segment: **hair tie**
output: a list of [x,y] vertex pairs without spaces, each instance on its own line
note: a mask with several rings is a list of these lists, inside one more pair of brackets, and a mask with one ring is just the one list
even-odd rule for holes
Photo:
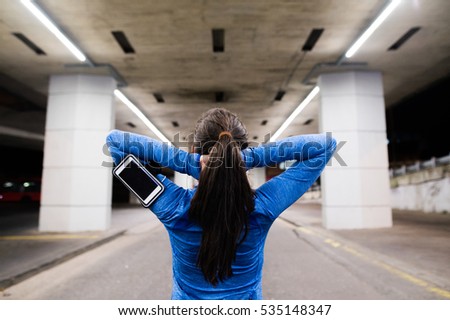
[[223,131],[219,134],[218,139],[222,138],[221,137],[221,136],[226,135],[227,135],[231,138],[232,138],[232,134],[228,131]]

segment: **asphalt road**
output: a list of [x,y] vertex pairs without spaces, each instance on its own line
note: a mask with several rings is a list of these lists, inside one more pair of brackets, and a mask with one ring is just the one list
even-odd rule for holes
[[[406,277],[404,273],[372,253],[350,243],[342,243],[306,228],[299,228],[294,225],[277,219],[270,232],[267,240],[263,276],[263,293],[265,299],[301,300],[306,299],[334,300],[341,299],[440,299],[443,295],[437,295],[432,284],[423,285]],[[169,299],[171,288],[171,259],[168,237],[165,230],[159,222],[150,218],[149,221],[131,229],[121,237],[38,274],[5,290],[0,299],[124,299],[134,300]]]

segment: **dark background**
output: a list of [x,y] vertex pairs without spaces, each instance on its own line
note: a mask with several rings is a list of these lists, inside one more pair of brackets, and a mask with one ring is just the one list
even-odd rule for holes
[[425,90],[408,97],[399,103],[388,108],[386,113],[389,158],[390,166],[394,167],[419,161],[427,160],[433,157],[440,157],[449,155],[450,151],[449,135],[450,87],[450,75],[447,78],[434,84]]

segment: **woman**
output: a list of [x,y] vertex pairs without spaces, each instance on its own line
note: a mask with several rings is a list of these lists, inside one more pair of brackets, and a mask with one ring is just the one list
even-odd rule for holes
[[[111,154],[116,164],[130,152],[139,158],[143,163],[154,162],[182,173],[186,173],[199,180],[197,187],[188,190],[178,186],[161,174],[156,177],[166,186],[163,193],[149,208],[164,225],[168,232],[172,249],[173,271],[172,299],[262,299],[262,270],[265,239],[272,224],[277,217],[304,194],[319,176],[336,148],[335,140],[323,134],[295,136],[257,147],[247,148],[247,130],[236,115],[223,108],[214,108],[204,113],[196,125],[194,136],[194,153],[188,153],[144,136],[113,130],[106,139]],[[288,170],[271,179],[256,190],[252,190],[247,179],[246,170],[256,167],[270,166],[287,160],[297,160]]]

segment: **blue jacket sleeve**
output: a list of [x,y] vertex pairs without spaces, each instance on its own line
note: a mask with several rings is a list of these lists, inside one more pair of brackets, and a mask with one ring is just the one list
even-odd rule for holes
[[188,195],[189,191],[175,184],[162,174],[158,174],[156,178],[161,181],[165,188],[164,192],[151,204],[149,208],[166,227],[171,227],[179,216],[183,214],[185,209],[190,203],[190,198]]
[[[116,165],[128,154],[132,154],[139,158],[144,164],[153,161],[163,166],[168,167],[179,172],[189,174],[198,178],[200,171],[200,166],[199,161],[200,155],[190,154],[184,151],[145,136],[117,130],[112,130],[107,137],[107,144],[111,155]],[[155,177],[162,182],[165,188],[164,192],[151,204],[149,208],[158,218],[163,223],[168,226],[178,213],[177,209],[185,201],[188,190],[178,186],[160,173]]]
[[167,167],[178,172],[187,174],[197,179],[199,178],[201,166],[200,165],[200,155],[186,152],[182,150],[157,140],[142,135],[116,130],[112,130],[107,137],[107,144],[111,155],[116,165],[128,154],[136,155],[145,165],[151,161],[155,162],[164,167]]
[[247,168],[273,165],[288,160],[296,160],[296,162],[284,172],[268,181],[256,190],[255,194],[257,199],[265,212],[271,220],[275,220],[282,212],[290,206],[302,196],[318,178],[328,162],[336,148],[336,142],[332,137],[325,134],[316,134],[312,135],[302,135],[291,137],[269,144],[247,150],[245,161]]

